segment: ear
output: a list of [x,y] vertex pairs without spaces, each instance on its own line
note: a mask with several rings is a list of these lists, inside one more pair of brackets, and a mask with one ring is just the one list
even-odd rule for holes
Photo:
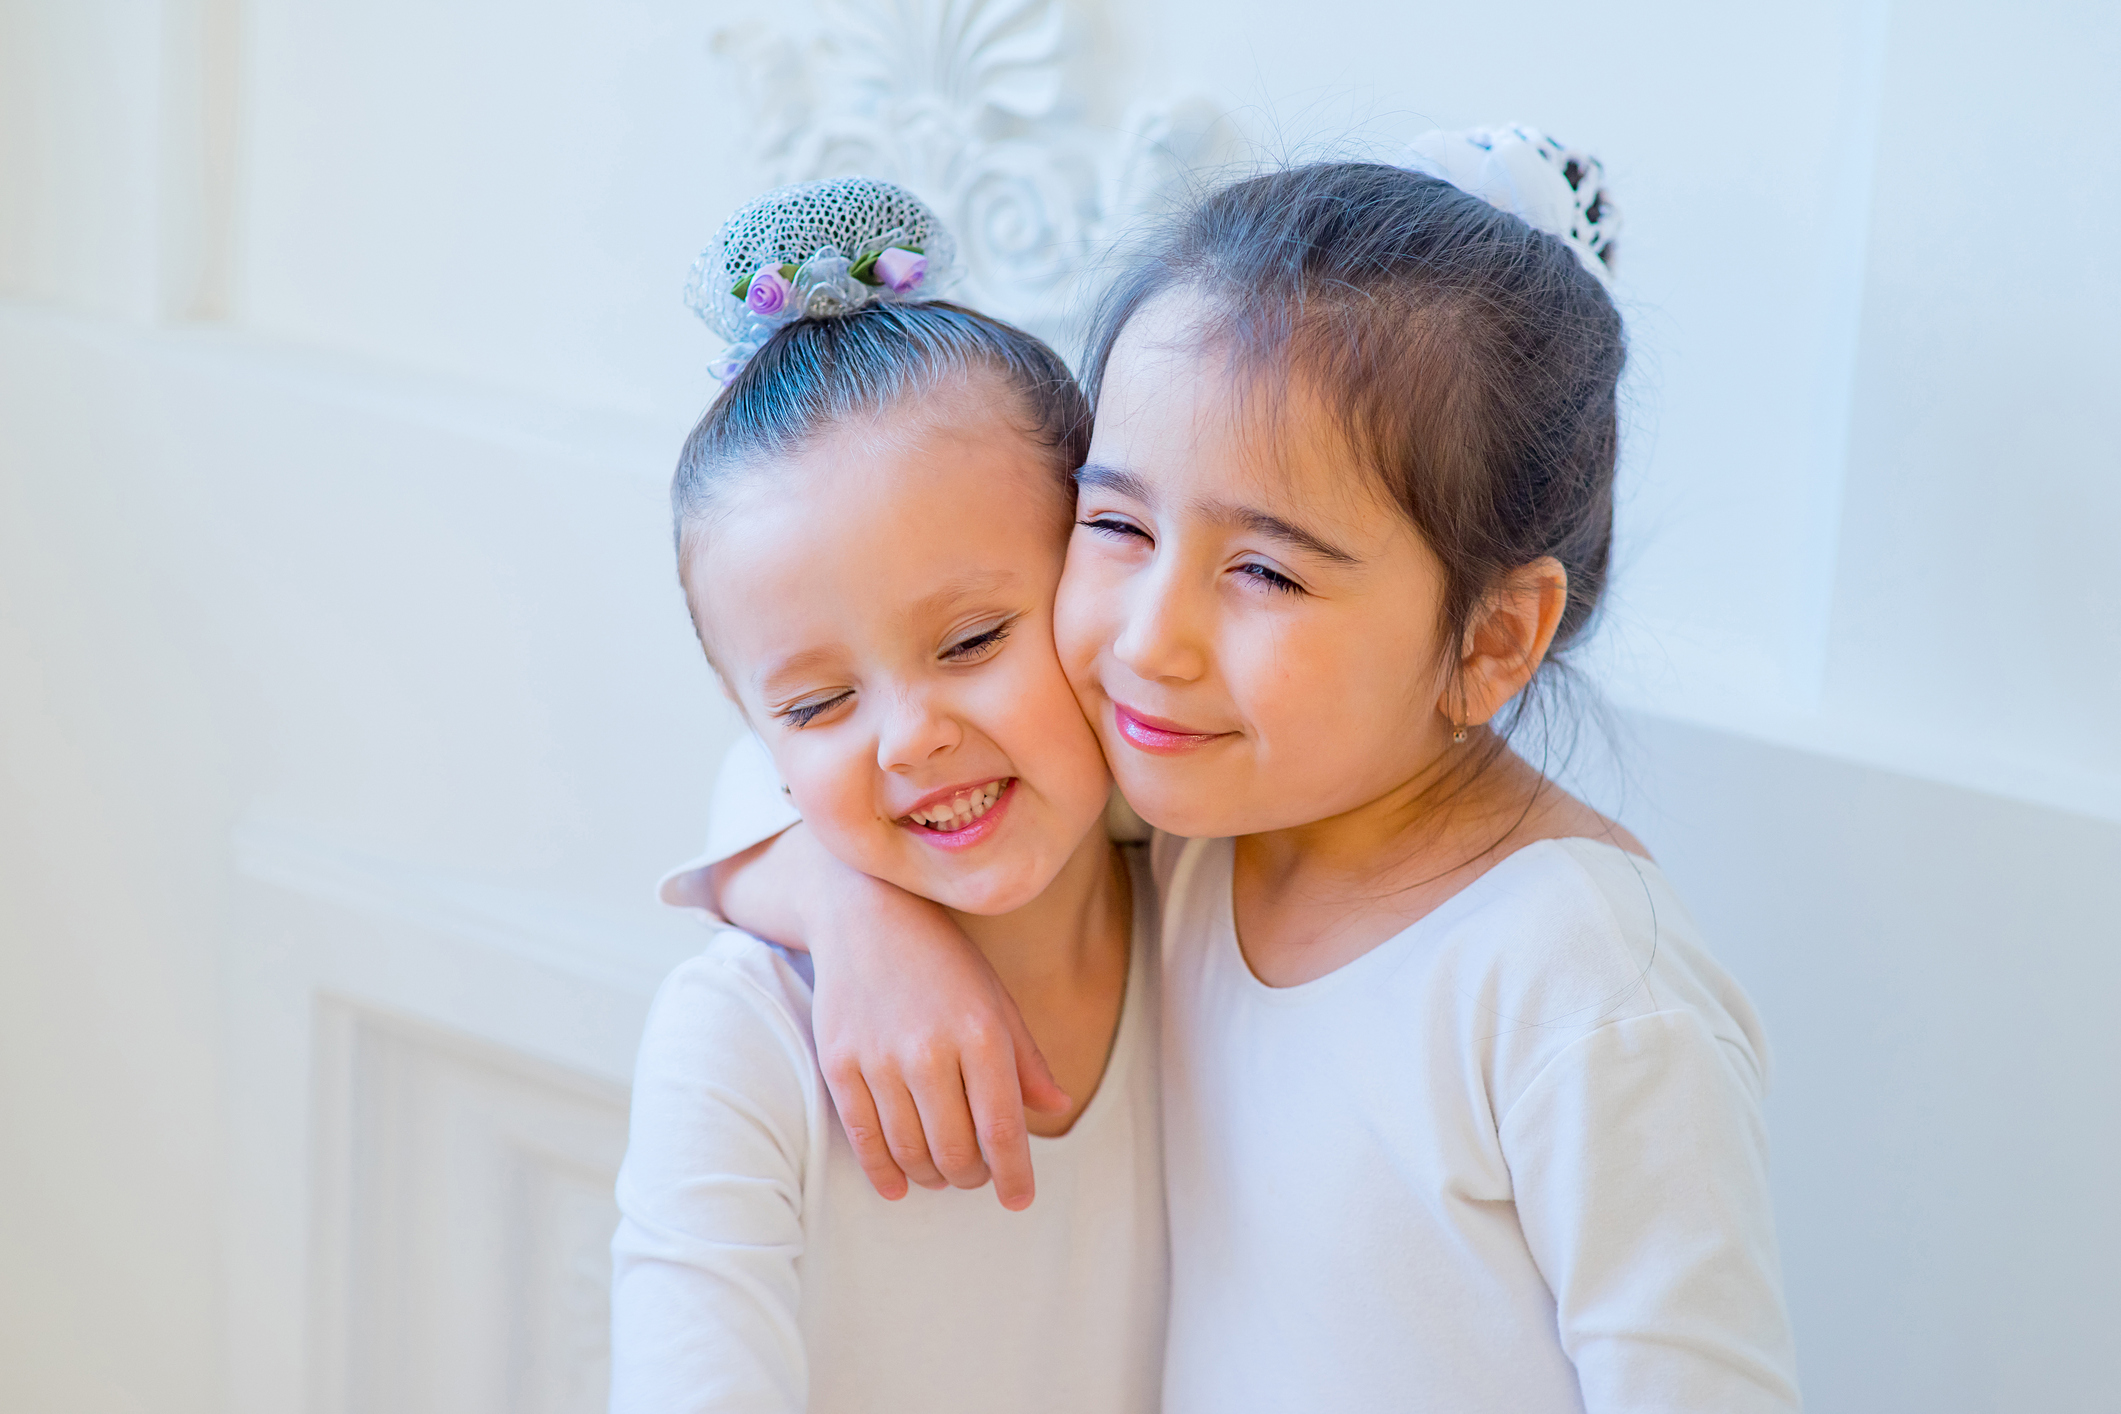
[[1462,640],[1458,679],[1451,696],[1458,709],[1453,724],[1484,725],[1531,680],[1550,648],[1569,598],[1566,569],[1553,557],[1543,557],[1511,571],[1477,606]]

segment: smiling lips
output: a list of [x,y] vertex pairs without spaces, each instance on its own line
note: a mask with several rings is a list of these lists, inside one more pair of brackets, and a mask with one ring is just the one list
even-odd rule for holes
[[1233,734],[1224,732],[1201,733],[1188,730],[1178,724],[1140,715],[1114,701],[1115,723],[1120,734],[1131,744],[1145,751],[1161,755],[1173,755],[1186,752]]
[[927,842],[947,848],[964,848],[987,836],[997,826],[1017,781],[1013,776],[941,793],[900,817],[899,823],[915,832]]

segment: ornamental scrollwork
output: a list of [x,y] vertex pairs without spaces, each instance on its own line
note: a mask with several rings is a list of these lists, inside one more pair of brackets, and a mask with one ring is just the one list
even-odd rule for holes
[[1198,95],[1136,102],[1111,118],[1072,96],[1071,66],[1087,58],[1060,0],[817,0],[818,33],[807,39],[758,25],[718,33],[714,50],[734,67],[755,153],[773,184],[860,173],[898,182],[922,197],[956,233],[966,272],[954,296],[1058,339],[1081,308],[1085,278],[1131,223],[1159,208],[1190,173],[1226,157],[1234,139],[1217,106]]

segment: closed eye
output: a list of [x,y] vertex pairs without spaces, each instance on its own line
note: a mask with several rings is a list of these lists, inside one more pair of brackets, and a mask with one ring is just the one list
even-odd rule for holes
[[940,654],[945,662],[964,663],[979,661],[990,655],[1008,635],[1014,620],[1006,620],[995,626],[945,647]]
[[803,701],[780,710],[775,715],[795,728],[799,729],[808,725],[818,717],[852,698],[854,694],[850,691],[843,691],[828,697]]
[[1276,592],[1302,595],[1308,592],[1300,585],[1266,565],[1255,562],[1245,562],[1237,566],[1237,573],[1254,578]]
[[1131,522],[1111,516],[1099,516],[1081,520],[1076,524],[1116,538],[1136,537],[1145,540],[1152,539],[1145,530]]

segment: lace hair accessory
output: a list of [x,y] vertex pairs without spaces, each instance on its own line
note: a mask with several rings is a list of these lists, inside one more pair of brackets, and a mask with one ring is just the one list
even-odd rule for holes
[[790,185],[764,194],[735,213],[692,267],[685,302],[730,345],[710,371],[726,384],[776,329],[800,319],[835,317],[876,302],[935,298],[958,274],[956,242],[930,209],[913,194],[892,183],[870,178],[848,177]]
[[1440,178],[1564,241],[1585,267],[1602,281],[1610,282],[1613,245],[1620,227],[1619,212],[1604,187],[1604,167],[1594,155],[1567,147],[1535,129],[1518,124],[1453,132],[1433,131],[1414,139],[1401,166]]

